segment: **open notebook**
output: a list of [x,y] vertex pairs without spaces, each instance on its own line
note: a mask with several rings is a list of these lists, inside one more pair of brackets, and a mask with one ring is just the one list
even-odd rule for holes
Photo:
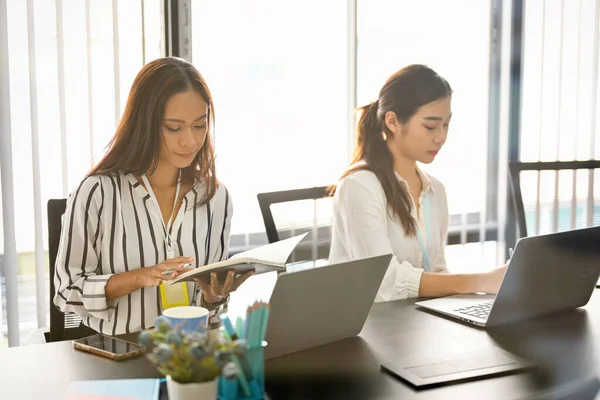
[[305,238],[308,233],[304,234],[256,248],[248,251],[236,254],[227,260],[196,268],[181,275],[175,279],[170,281],[165,281],[169,284],[173,284],[185,281],[193,281],[194,278],[208,278],[211,272],[225,272],[234,268],[239,274],[254,270],[258,274],[278,270],[283,271],[286,267],[285,263],[293,251],[301,241]]

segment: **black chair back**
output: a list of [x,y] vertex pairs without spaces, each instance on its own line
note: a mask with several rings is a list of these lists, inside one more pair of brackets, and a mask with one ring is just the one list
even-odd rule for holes
[[71,313],[62,313],[53,303],[56,290],[54,283],[55,267],[62,229],[62,224],[66,206],[66,199],[50,199],[47,204],[48,220],[49,271],[50,273],[50,328],[49,341],[51,342],[76,339],[94,334],[95,331],[81,324],[81,319],[77,314]]
[[[269,244],[277,241],[307,232],[309,233],[307,237],[295,250],[291,257],[290,262],[323,259],[328,258],[331,239],[331,214],[332,210],[329,205],[330,199],[327,194],[328,186],[262,193],[257,196]],[[276,223],[274,213],[281,217],[279,228]],[[323,202],[325,208],[319,206]],[[295,203],[285,205],[281,203]],[[274,212],[274,208],[281,208]]]
[[[525,171],[563,171],[592,170],[600,168],[600,160],[588,160],[584,161],[564,161],[542,162],[513,162],[509,163],[509,177],[512,196],[513,204],[517,218],[517,224],[519,232],[519,237],[524,237],[528,236],[528,232],[525,209],[522,193],[521,184],[521,173]],[[588,199],[588,202],[593,201],[593,199]]]

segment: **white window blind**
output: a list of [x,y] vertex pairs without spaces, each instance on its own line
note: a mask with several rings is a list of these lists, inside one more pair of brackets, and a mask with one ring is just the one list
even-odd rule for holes
[[[524,33],[525,37],[523,95],[522,99],[520,157],[521,161],[564,161],[600,159],[600,88],[598,84],[600,39],[600,0],[537,0],[525,2]],[[521,172],[521,187],[526,214],[528,233],[539,234],[600,224],[600,170],[550,172]]]
[[[0,0],[0,13],[7,18],[0,41],[3,56],[2,61],[2,110],[10,119],[2,118],[2,178],[12,180],[13,190],[3,190],[1,199],[3,214],[1,235],[10,248],[1,246],[3,279],[0,288],[5,307],[1,320],[0,336],[7,335],[10,346],[24,343],[33,329],[46,327],[49,291],[48,286],[46,202],[50,198],[65,198],[103,153],[105,147],[113,134],[134,77],[145,62],[164,55],[161,0]],[[0,345],[6,344],[6,339],[0,339]],[[15,218],[5,218],[9,214]]]

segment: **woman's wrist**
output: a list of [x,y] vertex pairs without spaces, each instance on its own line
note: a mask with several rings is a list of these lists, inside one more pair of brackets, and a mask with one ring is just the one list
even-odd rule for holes
[[205,297],[204,293],[202,293],[201,298],[201,306],[210,310],[212,310],[223,304],[228,302],[229,300],[229,295],[225,297],[219,296],[219,298],[215,298],[209,299],[212,301],[208,301]]
[[137,269],[129,271],[115,274],[108,279],[105,289],[105,295],[109,301],[123,296],[133,292],[143,287],[142,280],[139,273],[140,269]]
[[229,295],[217,302],[210,303],[206,302],[204,295],[201,295],[200,302],[200,306],[207,309],[209,311],[208,318],[208,322],[207,326],[209,330],[218,329],[221,324],[220,315],[227,312],[229,297]]
[[204,291],[202,295],[202,300],[206,303],[208,304],[219,303],[223,301],[226,297],[224,296],[212,296],[208,299],[206,298],[205,293]]
[[471,294],[481,290],[480,288],[482,287],[485,280],[484,275],[486,273],[470,273],[468,274],[460,274],[460,280],[461,284],[459,286],[459,294]]
[[140,289],[145,286],[144,284],[144,280],[142,274],[143,273],[142,268],[137,268],[139,269],[135,269],[122,273],[122,274],[127,276],[127,280],[130,284],[131,285],[136,287]]

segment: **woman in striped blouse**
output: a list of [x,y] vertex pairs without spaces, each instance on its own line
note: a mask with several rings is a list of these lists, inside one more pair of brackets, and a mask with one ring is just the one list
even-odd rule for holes
[[[212,132],[214,124],[214,109],[211,94],[202,76],[189,62],[176,58],[160,58],[144,66],[135,79],[122,118],[106,154],[68,198],[54,279],[57,291],[53,302],[64,312],[74,312],[83,318],[83,323],[96,331],[110,335],[131,334],[153,326],[153,321],[162,311],[159,285],[165,280],[175,279],[190,263],[193,268],[227,259],[232,212],[232,204],[227,189],[216,179]],[[229,294],[253,273],[236,278],[230,270],[225,281],[221,283],[214,274],[209,282],[187,283],[190,302],[208,308],[212,314],[227,302]]]

